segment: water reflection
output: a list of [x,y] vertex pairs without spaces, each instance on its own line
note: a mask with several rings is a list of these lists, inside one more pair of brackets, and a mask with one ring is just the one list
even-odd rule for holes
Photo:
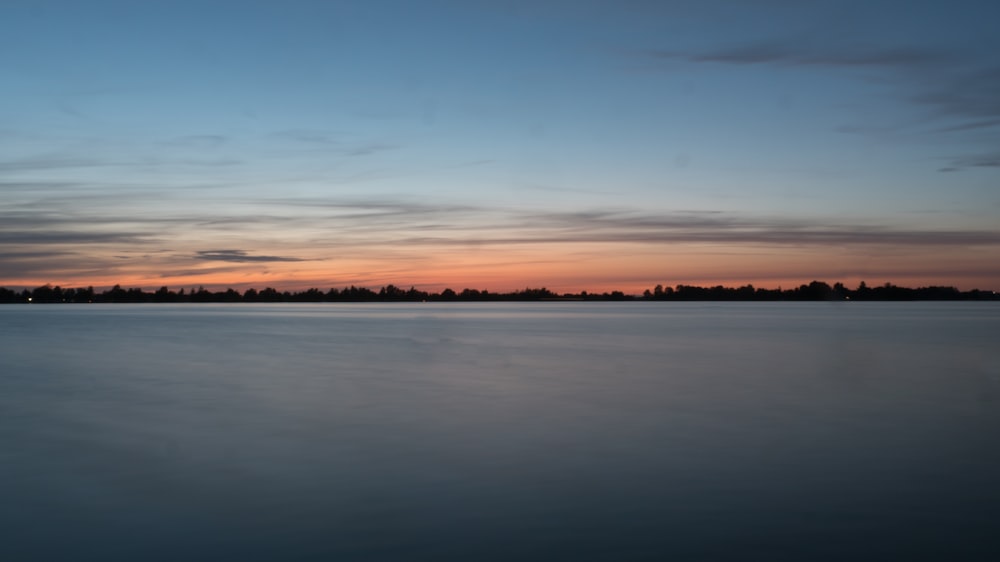
[[998,356],[993,340],[1000,331],[1000,308],[984,303],[832,304],[535,303],[531,304],[23,307],[6,308],[0,331],[0,476],[7,485],[0,521],[7,534],[0,556],[13,560],[233,558],[248,560],[408,559],[743,560],[839,560],[847,558],[986,559],[999,554],[991,535],[1000,514]]

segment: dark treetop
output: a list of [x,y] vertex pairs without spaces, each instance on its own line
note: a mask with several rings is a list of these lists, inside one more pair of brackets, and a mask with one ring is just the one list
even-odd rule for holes
[[979,290],[961,291],[953,287],[937,286],[914,288],[900,287],[889,283],[871,288],[863,282],[855,289],[849,289],[841,283],[828,284],[819,280],[790,289],[762,289],[747,285],[739,287],[704,287],[681,285],[674,287],[657,286],[639,296],[626,294],[620,291],[597,293],[582,292],[558,294],[543,288],[528,288],[507,293],[501,293],[465,288],[460,293],[448,288],[436,293],[412,288],[405,290],[391,284],[376,290],[353,286],[325,291],[315,288],[297,292],[279,291],[273,288],[248,289],[241,293],[233,289],[214,292],[202,288],[174,291],[164,287],[150,293],[138,288],[123,289],[119,284],[100,293],[91,288],[64,288],[49,285],[18,291],[0,287],[0,303],[152,303],[299,302],[510,301],[576,300],[751,301],[812,301],[835,300],[885,301],[922,300],[1000,300],[1000,293]]

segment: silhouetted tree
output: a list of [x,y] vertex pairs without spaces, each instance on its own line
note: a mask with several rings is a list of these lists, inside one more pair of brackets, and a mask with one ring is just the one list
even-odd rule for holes
[[116,284],[113,288],[102,295],[105,301],[113,303],[120,302],[126,302],[128,294],[126,290],[122,289],[120,285]]
[[169,290],[167,286],[163,286],[154,293],[154,302],[163,303],[176,302],[177,295]]
[[[351,286],[339,291],[333,288],[324,293],[318,287],[296,292],[280,292],[270,287],[261,290],[247,289],[242,295],[232,288],[213,293],[201,287],[187,295],[183,288],[175,294],[165,286],[152,293],[146,293],[140,288],[123,289],[119,284],[97,295],[92,287],[72,289],[47,284],[31,290],[25,289],[19,292],[0,287],[0,303],[83,303],[92,302],[115,303],[182,302],[318,302],[343,301],[365,302],[372,301],[526,301],[547,299],[624,300],[636,298],[617,290],[596,294],[588,292],[557,294],[545,288],[527,288],[509,293],[491,293],[465,287],[458,295],[450,287],[437,294],[420,291],[411,286],[407,292],[392,284],[382,287],[377,293],[368,288]],[[992,291],[973,290],[964,292],[950,286],[935,286],[912,288],[901,287],[888,283],[872,288],[861,282],[857,290],[852,291],[839,282],[831,286],[819,280],[788,290],[755,288],[749,284],[736,288],[719,285],[707,288],[680,284],[674,288],[658,285],[651,291],[647,289],[641,294],[644,299],[685,301],[690,300],[746,301],[807,300],[1000,300],[1000,295]]]

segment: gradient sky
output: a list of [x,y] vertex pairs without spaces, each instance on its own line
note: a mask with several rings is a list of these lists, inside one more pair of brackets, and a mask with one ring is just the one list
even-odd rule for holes
[[993,1],[726,1],[274,1],[48,2],[5,2],[0,32],[0,287],[75,286],[281,288],[404,285],[501,290],[544,286],[557,291],[643,290],[657,284],[794,286],[814,280],[1000,289],[1000,4]]

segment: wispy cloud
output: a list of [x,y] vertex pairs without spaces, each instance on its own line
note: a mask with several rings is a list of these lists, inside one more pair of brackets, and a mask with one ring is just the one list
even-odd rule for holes
[[424,245],[580,243],[703,243],[729,245],[749,244],[814,246],[835,245],[963,246],[1000,244],[1000,230],[917,230],[822,222],[817,220],[771,219],[706,213],[649,215],[634,212],[586,211],[585,212],[529,214],[512,217],[511,221],[516,227],[500,228],[496,225],[485,225],[476,233],[466,232],[463,236],[411,237],[399,242]]
[[942,172],[952,172],[961,170],[967,168],[1000,168],[1000,153],[959,158],[954,160],[948,166],[938,169]]
[[[929,76],[918,85],[919,90],[910,97],[910,101],[931,111],[934,117],[955,123],[931,131],[944,134],[980,134],[994,131],[1000,127],[1000,66],[966,71],[952,71]],[[968,166],[957,162],[951,166],[957,168],[981,165],[982,157],[972,156],[964,159],[969,161]],[[995,147],[996,139],[995,135],[990,141]]]
[[[902,45],[890,47],[866,46],[835,39],[820,40],[810,38],[750,42],[716,49],[696,50],[648,49],[643,55],[653,60],[664,62],[741,66],[769,66],[777,68],[822,67],[831,71],[878,70],[879,74],[868,73],[858,75],[868,81],[875,80],[886,86],[893,95],[919,112],[906,123],[888,127],[883,124],[846,124],[836,129],[841,132],[867,134],[905,133],[918,135],[941,134],[959,135],[994,130],[1000,126],[1000,67],[995,65],[995,58],[973,49],[951,49]],[[943,170],[952,171],[978,164],[962,164],[957,161]]]
[[[142,244],[142,252],[194,236],[210,240],[215,236],[239,236],[264,243],[279,231],[287,249],[308,249],[311,260],[319,248],[407,245],[460,245],[616,242],[798,245],[863,244],[911,245],[990,245],[1000,243],[1000,229],[913,229],[825,219],[821,216],[775,217],[714,211],[665,211],[656,213],[633,208],[543,212],[521,208],[503,208],[461,204],[384,200],[342,200],[315,198],[271,198],[234,202],[236,206],[185,213],[175,206],[137,221],[118,215],[111,206],[106,213],[77,214],[72,205],[59,208],[44,205],[0,212],[0,242],[48,247],[84,244]],[[282,255],[256,255],[244,247],[195,251],[191,259],[239,263],[304,261],[305,257]],[[977,159],[956,161],[956,166],[1000,167],[1000,155],[985,155]],[[266,215],[257,211],[266,206]]]
[[109,160],[101,158],[89,157],[80,157],[60,155],[38,155],[12,160],[0,161],[0,171],[9,172],[74,168],[85,168],[111,166],[119,166],[127,164],[126,162]]
[[149,241],[145,233],[123,231],[121,232],[56,231],[17,230],[0,230],[0,244],[34,245],[45,244],[102,244],[121,243],[130,244]]
[[325,130],[303,129],[293,129],[273,132],[269,136],[272,138],[283,141],[292,141],[304,143],[327,145],[336,145],[342,142],[341,134]]
[[219,261],[240,263],[259,262],[292,262],[307,261],[302,259],[294,257],[271,256],[261,255],[250,255],[247,251],[243,250],[225,249],[227,250],[218,250],[198,251],[194,257],[195,259],[211,261]]
[[997,118],[1000,114],[1000,66],[979,66],[969,69],[961,68],[949,69],[951,81],[942,83],[928,84],[928,91],[914,96],[914,101],[937,107],[950,114],[976,116],[983,118]]
[[[992,245],[1000,243],[1000,230],[953,229],[910,229],[854,224],[847,221],[826,221],[817,217],[781,218],[734,214],[711,210],[646,213],[634,209],[552,212],[478,207],[466,205],[439,205],[408,202],[350,201],[288,201],[292,205],[307,205],[314,209],[327,209],[335,214],[317,217],[312,224],[324,226],[329,234],[326,238],[357,246],[402,245],[488,245],[619,242],[624,243],[687,243],[789,245],[900,245],[911,246]],[[277,200],[270,200],[272,205],[281,205]]]
[[773,64],[807,66],[862,67],[885,66],[889,67],[918,66],[941,63],[951,59],[950,55],[936,51],[913,48],[874,49],[870,50],[856,49],[818,49],[811,46],[789,42],[759,42],[703,52],[691,52],[651,49],[646,53],[653,58],[676,60],[698,63],[713,63],[751,65],[756,64]]
[[399,148],[398,146],[390,144],[380,143],[371,143],[354,146],[346,149],[343,153],[349,156],[363,156],[385,151]]
[[5,193],[34,193],[60,191],[85,188],[87,185],[80,182],[60,181],[44,181],[32,180],[30,181],[0,181],[0,192]]
[[163,279],[182,277],[213,276],[222,273],[232,273],[240,271],[240,267],[236,266],[220,266],[216,267],[206,267],[194,269],[171,269],[154,275],[157,277]]
[[188,158],[138,157],[130,160],[95,157],[82,157],[71,155],[36,155],[28,157],[0,162],[0,172],[42,172],[54,170],[93,168],[149,168],[181,166],[186,167],[224,167],[240,165],[244,161],[234,158]]
[[224,135],[212,134],[203,134],[199,135],[188,135],[167,139],[156,144],[164,146],[185,148],[202,149],[206,149],[215,148],[221,146],[229,141],[228,137]]
[[68,278],[86,279],[90,276],[102,275],[116,271],[115,260],[104,257],[91,255],[85,252],[63,251],[58,250],[52,251],[32,246],[32,251],[0,252],[0,273],[6,279],[31,278],[49,279]]
[[284,143],[291,143],[302,145],[310,150],[320,149],[326,152],[332,152],[347,156],[363,156],[400,148],[398,144],[372,140],[359,140],[356,135],[343,132],[307,129],[294,129],[274,132],[268,135],[271,139]]
[[944,133],[966,131],[991,127],[1000,125],[1000,118],[995,119],[987,119],[978,121],[974,121],[956,125],[938,128],[931,131],[931,132]]
[[[97,211],[93,205],[42,205],[0,211],[0,275],[8,279],[85,279],[84,273],[104,278],[126,272],[152,277],[248,271],[261,275],[261,266],[336,259],[362,263],[373,259],[400,264],[406,259],[434,263],[434,257],[474,248],[514,249],[519,246],[532,252],[544,246],[559,247],[560,257],[593,250],[596,244],[615,244],[623,251],[647,251],[677,245],[697,244],[711,252],[788,247],[808,248],[817,252],[855,247],[914,252],[1000,247],[1000,228],[921,228],[885,226],[823,216],[776,217],[708,210],[654,212],[633,207],[555,211],[390,199],[346,200],[290,197],[236,202],[232,205],[188,210],[174,206],[146,214],[141,222],[128,218],[112,205]],[[1000,165],[998,158],[984,158],[977,165]],[[242,240],[242,247],[227,246],[222,240]]]

